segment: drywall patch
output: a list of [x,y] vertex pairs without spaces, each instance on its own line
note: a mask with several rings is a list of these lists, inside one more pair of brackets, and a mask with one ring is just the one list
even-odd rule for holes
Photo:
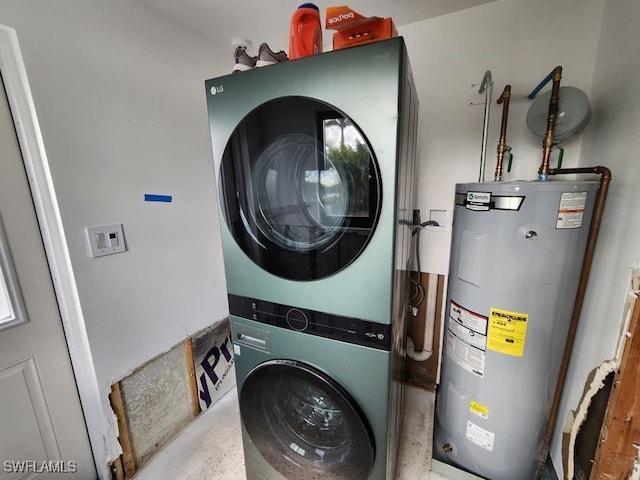
[[229,321],[227,319],[194,335],[192,340],[195,369],[200,406],[203,411],[215,403],[236,384],[232,343],[230,333]]
[[136,467],[140,466],[164,444],[187,425],[194,417],[192,406],[187,365],[182,344],[146,364],[119,382],[132,450]]

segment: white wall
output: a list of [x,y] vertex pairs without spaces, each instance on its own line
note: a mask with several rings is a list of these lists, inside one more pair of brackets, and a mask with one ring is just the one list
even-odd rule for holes
[[[17,31],[55,185],[79,293],[104,412],[110,412],[108,397],[111,383],[198,330],[225,318],[227,311],[203,80],[229,71],[233,64],[232,52],[220,51],[148,8],[126,1],[91,1],[3,0],[0,4],[0,21]],[[128,252],[94,259],[89,257],[85,226],[122,222]],[[114,456],[112,432],[91,432],[99,470]],[[144,203],[144,193],[172,194],[173,203]],[[215,65],[211,58],[228,59]],[[97,407],[85,404],[89,411]]]
[[[590,92],[602,7],[602,0],[535,0],[502,0],[452,14],[412,24],[399,29],[407,43],[420,101],[419,206],[423,220],[427,219],[429,209],[443,209],[452,214],[455,183],[478,182],[481,152],[485,95],[477,92],[485,70],[492,70],[494,84],[487,152],[486,180],[493,180],[502,109],[496,102],[506,83],[512,85],[512,94],[506,142],[513,147],[514,167],[511,174],[505,174],[504,180],[535,179],[542,157],[542,140],[530,133],[526,126],[526,114],[531,102],[525,98],[556,65],[563,65],[562,85],[571,85]],[[445,231],[425,230],[421,237],[422,271],[447,274],[451,233],[448,227]],[[575,166],[578,162],[583,135],[564,142],[565,153],[563,166]]]
[[[640,3],[636,0],[606,0],[600,39],[597,52],[591,95],[593,118],[584,135],[581,165],[606,165],[612,170],[612,179],[577,339],[559,418],[560,423],[566,421],[568,409],[575,409],[582,393],[587,375],[603,361],[614,358],[623,313],[622,309],[632,265],[640,265],[640,214],[637,209],[639,196],[640,176],[636,152],[640,151],[640,57]],[[560,458],[559,446],[556,441],[553,462]]]

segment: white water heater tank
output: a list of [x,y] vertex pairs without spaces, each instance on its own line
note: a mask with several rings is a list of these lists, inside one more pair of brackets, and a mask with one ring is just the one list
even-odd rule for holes
[[524,181],[519,182],[458,184],[456,193],[441,373],[436,404],[434,457],[491,480],[532,480],[535,476],[568,332],[599,182]]

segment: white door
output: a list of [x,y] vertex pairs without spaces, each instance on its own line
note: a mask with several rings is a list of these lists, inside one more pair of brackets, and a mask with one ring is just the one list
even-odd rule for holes
[[0,382],[0,479],[95,479],[97,476],[56,299],[12,117],[5,93],[4,84],[0,79],[0,267]]

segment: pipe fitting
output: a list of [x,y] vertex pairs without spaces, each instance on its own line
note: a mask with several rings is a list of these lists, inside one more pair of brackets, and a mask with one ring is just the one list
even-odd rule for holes
[[543,156],[542,163],[538,172],[540,181],[546,181],[549,173],[549,163],[552,150],[555,144],[554,135],[555,125],[558,113],[560,81],[562,77],[562,66],[556,66],[552,73],[552,77],[553,81],[552,90],[549,106],[547,121],[547,128],[543,143]]
[[503,108],[501,125],[501,129],[499,141],[497,148],[497,162],[494,176],[494,180],[498,182],[502,181],[503,163],[505,154],[511,149],[506,143],[506,136],[508,116],[509,107],[509,103],[511,95],[511,85],[506,85],[497,102],[503,104]]

